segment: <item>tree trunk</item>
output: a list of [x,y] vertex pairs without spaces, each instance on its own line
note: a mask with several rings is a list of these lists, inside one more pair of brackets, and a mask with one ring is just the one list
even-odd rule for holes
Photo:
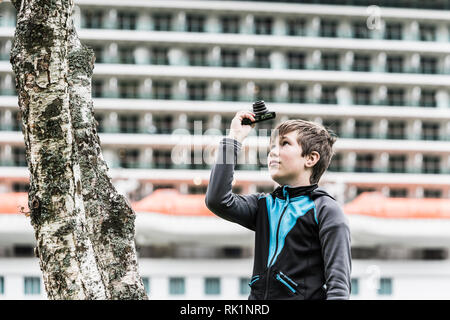
[[31,221],[37,242],[36,253],[39,259],[48,298],[53,299],[147,299],[143,284],[139,275],[134,240],[134,228],[135,214],[126,198],[115,190],[108,175],[108,168],[102,156],[99,138],[96,130],[91,93],[91,81],[95,58],[92,50],[82,45],[75,31],[72,18],[73,0],[14,0],[13,4],[17,11],[17,23],[13,47],[11,51],[11,61],[15,75],[21,113],[27,161],[30,174],[29,204]]

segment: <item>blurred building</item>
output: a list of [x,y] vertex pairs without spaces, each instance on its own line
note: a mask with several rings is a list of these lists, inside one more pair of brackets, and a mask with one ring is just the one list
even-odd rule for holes
[[[366,205],[373,211],[348,213],[353,235],[353,299],[408,299],[449,298],[446,288],[450,283],[448,254],[450,221],[445,210],[432,209],[450,196],[450,23],[449,1],[378,1],[379,6],[371,6],[375,1],[356,0],[326,1],[237,1],[77,0],[74,15],[78,32],[83,43],[94,49],[96,58],[92,87],[95,111],[103,152],[117,189],[137,204],[160,189],[176,189],[177,194],[162,190],[159,194],[169,201],[187,195],[205,194],[215,149],[237,110],[250,109],[253,101],[261,99],[278,115],[275,121],[260,123],[245,142],[237,167],[233,191],[237,193],[270,192],[275,188],[267,170],[268,135],[277,123],[287,119],[300,118],[319,122],[334,130],[340,138],[335,144],[336,154],[321,184],[344,206],[366,191],[375,191],[379,200]],[[139,263],[151,298],[246,299],[252,263],[253,236],[245,230],[217,218],[187,210],[174,216],[170,211],[143,206],[138,212],[136,239],[140,257]],[[9,2],[2,2],[0,11],[0,191],[16,201],[28,190],[28,175],[13,75],[9,57],[15,25],[15,10]],[[38,263],[32,254],[34,242],[32,229],[24,215],[5,213],[0,215],[0,298],[44,298]],[[409,209],[400,217],[397,210],[406,206],[407,198],[426,201],[413,205],[424,210],[414,216]],[[385,215],[379,215],[378,205],[387,202],[387,198],[400,198],[406,202],[387,207]]]

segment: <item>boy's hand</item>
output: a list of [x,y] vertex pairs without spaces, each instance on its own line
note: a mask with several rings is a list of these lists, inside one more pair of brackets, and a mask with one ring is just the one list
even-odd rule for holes
[[243,141],[247,136],[251,130],[251,129],[255,127],[255,124],[249,125],[242,125],[242,121],[245,117],[246,118],[250,119],[251,121],[255,121],[255,115],[253,112],[247,111],[238,111],[235,116],[232,120],[228,137],[236,140],[242,143]]

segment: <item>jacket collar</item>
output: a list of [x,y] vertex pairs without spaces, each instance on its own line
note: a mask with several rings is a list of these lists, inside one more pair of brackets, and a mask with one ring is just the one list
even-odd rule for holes
[[283,199],[288,199],[304,195],[307,195],[314,191],[314,190],[318,188],[318,184],[313,184],[308,186],[292,187],[288,185],[280,186],[278,187],[271,193],[273,197],[277,197]]

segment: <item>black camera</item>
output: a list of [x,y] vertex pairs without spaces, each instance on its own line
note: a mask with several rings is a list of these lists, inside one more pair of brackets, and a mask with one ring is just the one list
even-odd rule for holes
[[273,119],[277,116],[275,112],[269,112],[263,100],[261,100],[253,103],[253,111],[255,115],[255,121],[251,121],[250,119],[246,118],[245,118],[241,121],[242,125],[250,125],[259,122],[268,120]]

